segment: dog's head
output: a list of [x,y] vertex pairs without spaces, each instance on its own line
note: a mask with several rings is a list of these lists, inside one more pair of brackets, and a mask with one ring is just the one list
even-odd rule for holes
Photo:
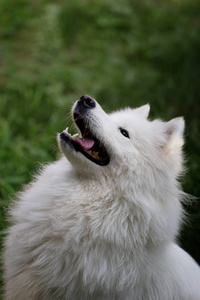
[[181,148],[183,144],[183,138],[184,122],[183,118],[176,118],[167,123],[157,120],[151,122],[147,119],[150,108],[148,104],[135,109],[126,108],[126,109],[109,114],[105,113],[99,104],[92,97],[85,95],[76,102],[72,108],[72,116],[79,133],[72,136],[67,129],[58,135],[58,143],[61,150],[75,168],[81,171],[89,170],[92,176],[96,173],[112,172],[112,170],[117,174],[122,173],[124,177],[126,173],[132,173],[147,174],[148,170],[166,170],[171,168],[171,173],[177,176],[181,170],[182,160],[182,155]]

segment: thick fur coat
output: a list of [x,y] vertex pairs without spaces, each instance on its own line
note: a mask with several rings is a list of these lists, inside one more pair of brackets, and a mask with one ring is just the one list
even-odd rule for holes
[[184,195],[177,180],[182,171],[182,154],[184,123],[183,117],[166,122],[160,120],[148,121],[149,104],[133,110],[129,108],[109,114],[106,114],[95,100],[86,95],[76,102],[72,109],[73,118],[80,132],[79,138],[70,136],[67,129],[58,135],[58,144],[64,155],[61,159],[44,167],[36,178],[19,194],[11,212],[12,225],[9,230],[5,243],[4,261],[5,273],[5,300],[12,300],[130,300],[200,300],[200,268],[190,256],[176,244],[176,237],[179,231],[183,212],[181,204]]

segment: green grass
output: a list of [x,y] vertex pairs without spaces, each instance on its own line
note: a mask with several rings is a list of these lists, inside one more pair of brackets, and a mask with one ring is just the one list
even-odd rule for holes
[[[186,120],[185,151],[188,156],[187,166],[188,172],[183,180],[184,191],[196,196],[200,195],[200,177],[199,102],[200,88],[199,84],[200,72],[200,25],[199,20],[200,0],[164,0],[160,1],[152,0],[137,1],[133,0],[89,0],[59,1],[52,3],[51,1],[1,0],[0,7],[0,138],[0,236],[4,236],[4,231],[8,224],[6,220],[6,210],[13,196],[22,186],[30,181],[33,174],[37,171],[38,163],[53,161],[58,155],[56,144],[56,133],[62,130],[70,121],[68,113],[73,102],[83,94],[89,94],[96,98],[107,111],[125,106],[138,106],[148,102],[151,104],[151,117],[158,117],[167,120],[183,114]],[[200,206],[198,201],[187,209],[190,214],[190,225],[182,231],[181,244],[188,251],[200,262],[199,252],[200,244],[199,238],[200,230]]]

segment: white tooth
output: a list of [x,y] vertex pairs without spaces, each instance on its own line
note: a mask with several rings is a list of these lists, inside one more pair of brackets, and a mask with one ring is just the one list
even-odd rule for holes
[[70,136],[72,135],[68,132],[69,128],[68,126],[64,131]]
[[71,136],[73,139],[74,139],[80,134],[77,133]]
[[67,135],[71,136],[71,135],[68,131],[69,128],[67,127],[64,131],[66,134],[67,132]]

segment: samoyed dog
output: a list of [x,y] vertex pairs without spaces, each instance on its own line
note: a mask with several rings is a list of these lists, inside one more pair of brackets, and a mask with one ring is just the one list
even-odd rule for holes
[[12,208],[11,217],[13,224],[9,231],[5,244],[4,260],[5,274],[5,300],[12,300],[142,300],[200,300],[200,268],[192,258],[175,243],[183,213],[181,203],[184,197],[177,180],[182,170],[182,155],[184,120],[180,117],[167,122],[159,120],[151,121],[147,119],[150,107],[147,105],[134,109],[127,108],[107,115],[101,107],[92,97],[84,95],[72,107],[72,117],[80,134],[72,136],[67,129],[58,135],[58,145],[64,155],[60,160],[46,166],[35,179],[18,195],[18,199]]

